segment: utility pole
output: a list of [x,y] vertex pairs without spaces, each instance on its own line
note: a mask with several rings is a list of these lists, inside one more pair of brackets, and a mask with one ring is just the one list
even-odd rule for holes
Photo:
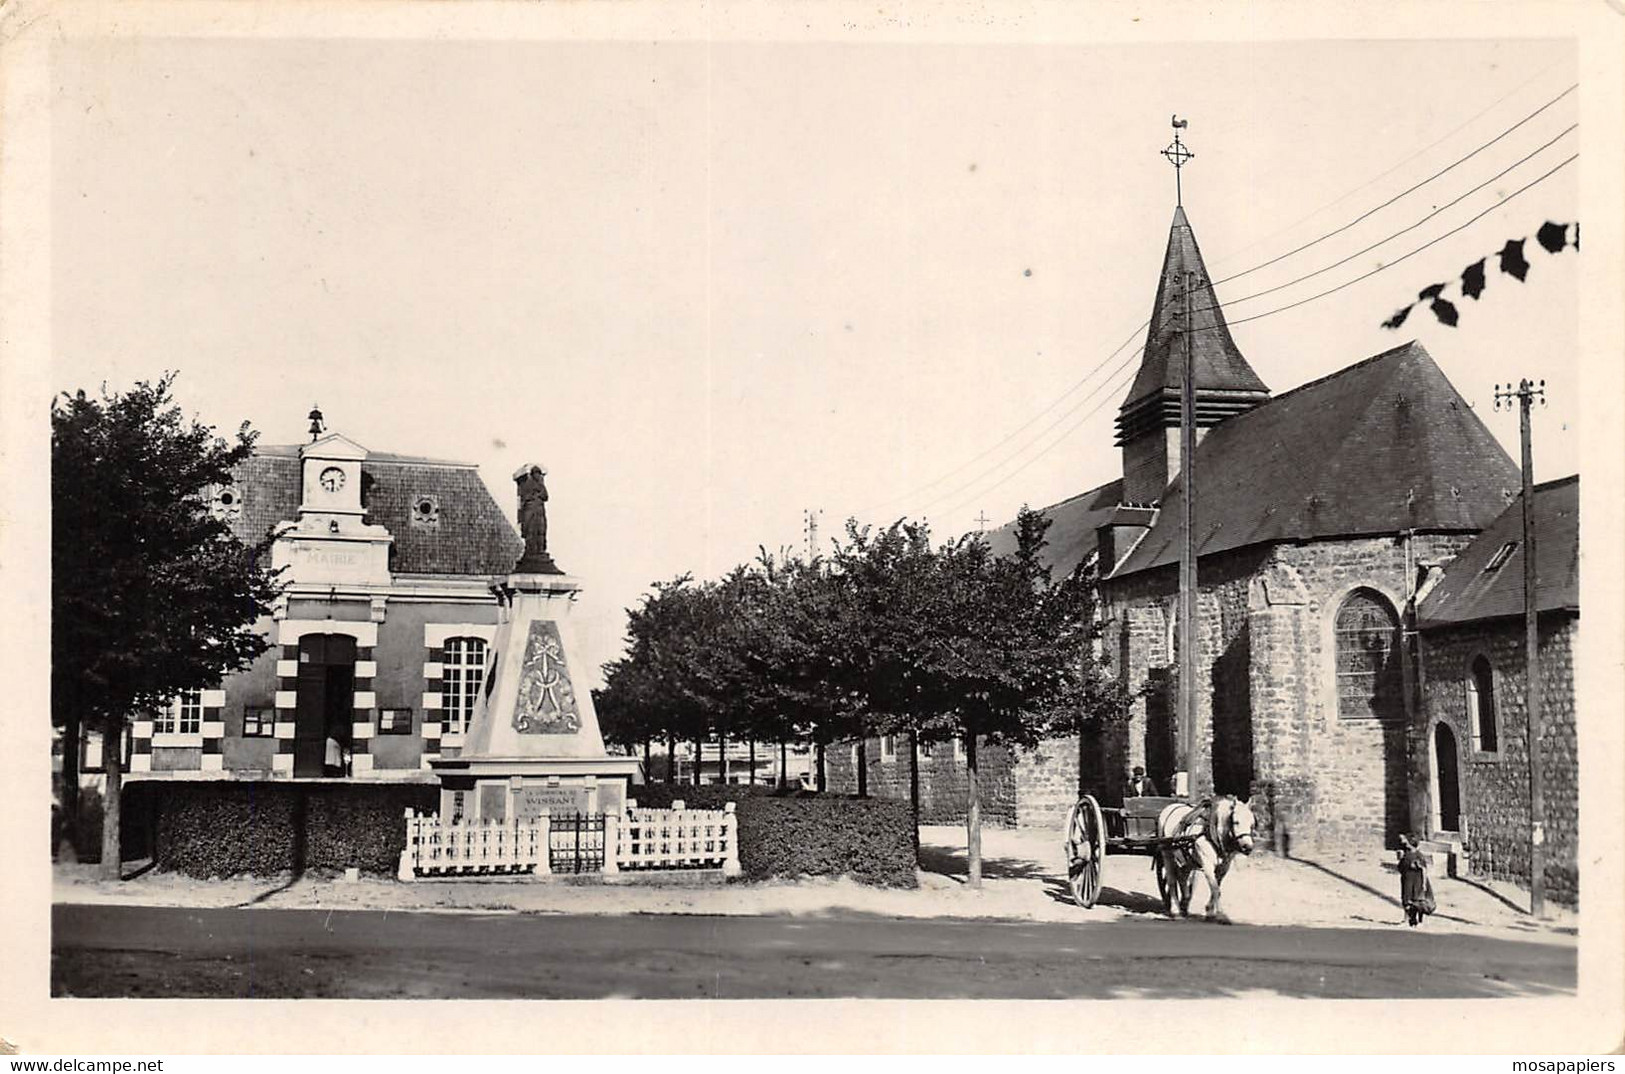
[[[1178,624],[1178,731],[1174,795],[1185,796],[1192,792],[1192,767],[1196,757],[1196,617],[1198,584],[1194,522],[1195,482],[1194,478],[1195,414],[1192,294],[1195,274],[1187,269],[1183,274],[1183,372],[1181,390],[1181,426],[1180,471],[1183,491]],[[1176,169],[1176,205],[1182,209],[1181,169],[1195,156],[1183,143],[1179,132],[1188,127],[1188,120],[1180,120],[1176,113],[1171,120],[1175,140],[1161,152]]]
[[983,509],[974,520],[978,525],[978,532],[981,533],[985,532],[987,523],[991,520],[986,515]]
[[1195,427],[1194,356],[1191,338],[1192,322],[1191,293],[1194,275],[1188,269],[1184,274],[1183,315],[1183,338],[1184,356],[1181,392],[1181,436],[1182,534],[1180,568],[1180,606],[1178,624],[1179,661],[1179,732],[1174,793],[1181,796],[1190,794],[1195,756],[1196,712],[1196,668],[1195,649],[1198,582],[1194,522],[1195,479],[1194,468]]
[[1543,724],[1540,713],[1542,693],[1538,646],[1538,584],[1532,470],[1531,407],[1536,398],[1545,406],[1544,381],[1534,382],[1523,378],[1516,387],[1496,385],[1495,405],[1498,410],[1505,404],[1510,407],[1515,399],[1519,407],[1522,477],[1523,585],[1526,655],[1526,734],[1529,783],[1531,914],[1541,916],[1544,908],[1544,815],[1542,757],[1540,738]]
[[807,554],[810,561],[818,556],[819,534],[818,536],[819,518],[822,513],[821,509],[812,508],[804,510],[805,523],[804,527],[807,544]]

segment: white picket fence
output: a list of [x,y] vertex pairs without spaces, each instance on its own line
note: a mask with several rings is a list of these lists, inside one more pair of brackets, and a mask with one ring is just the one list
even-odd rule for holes
[[[402,881],[487,875],[552,875],[552,854],[573,855],[578,852],[580,835],[562,828],[555,834],[550,814],[545,809],[533,823],[466,819],[443,823],[437,815],[405,811],[406,843],[399,860],[398,877]],[[670,809],[641,809],[631,800],[623,814],[604,813],[601,836],[595,830],[589,837],[594,858],[601,839],[603,874],[670,869],[718,869],[726,878],[740,875],[735,804],[729,801],[722,810],[688,810],[680,800]]]

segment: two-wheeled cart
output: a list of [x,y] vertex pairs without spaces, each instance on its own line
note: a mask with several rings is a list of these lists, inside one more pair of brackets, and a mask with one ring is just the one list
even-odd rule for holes
[[1065,831],[1065,849],[1069,890],[1078,905],[1086,909],[1094,905],[1100,894],[1107,854],[1148,856],[1152,858],[1159,896],[1167,898],[1162,852],[1172,847],[1191,846],[1198,835],[1161,836],[1162,819],[1170,809],[1191,804],[1185,799],[1177,797],[1127,797],[1120,808],[1102,807],[1093,796],[1085,795],[1070,810]]

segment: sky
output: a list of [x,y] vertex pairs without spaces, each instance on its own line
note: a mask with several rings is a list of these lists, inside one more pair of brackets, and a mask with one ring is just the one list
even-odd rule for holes
[[[1174,206],[1170,116],[1188,119],[1183,203],[1216,279],[1287,257],[1218,286],[1241,351],[1276,394],[1417,338],[1516,459],[1517,416],[1494,410],[1494,385],[1527,376],[1546,380],[1547,406],[1535,414],[1537,480],[1577,472],[1580,456],[1576,252],[1548,255],[1531,241],[1542,222],[1576,220],[1578,167],[1568,166],[1497,206],[1580,149],[1574,47],[1561,41],[1268,42],[1139,45],[150,39],[65,41],[52,52],[52,387],[119,388],[175,368],[181,405],[224,430],[248,419],[268,444],[304,441],[310,406],[367,449],[472,461],[512,517],[512,470],[531,460],[549,467],[551,551],[584,584],[578,630],[594,665],[618,655],[627,607],[653,582],[687,572],[711,578],[765,549],[804,545],[804,511],[818,509],[825,546],[845,521],[925,517],[944,538],[1062,499],[1120,475],[1111,429],[1151,307]],[[1426,286],[1526,235],[1532,270],[1522,284],[1492,271],[1487,292],[1449,329],[1418,309],[1397,333],[1379,324]],[[1416,191],[1384,203],[1476,150],[1480,151]]]

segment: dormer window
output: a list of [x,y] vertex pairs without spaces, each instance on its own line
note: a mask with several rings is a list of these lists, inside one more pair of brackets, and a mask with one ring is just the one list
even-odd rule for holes
[[1510,541],[1503,544],[1492,557],[1483,569],[1483,573],[1492,573],[1500,569],[1512,555],[1519,543],[1515,541]]

